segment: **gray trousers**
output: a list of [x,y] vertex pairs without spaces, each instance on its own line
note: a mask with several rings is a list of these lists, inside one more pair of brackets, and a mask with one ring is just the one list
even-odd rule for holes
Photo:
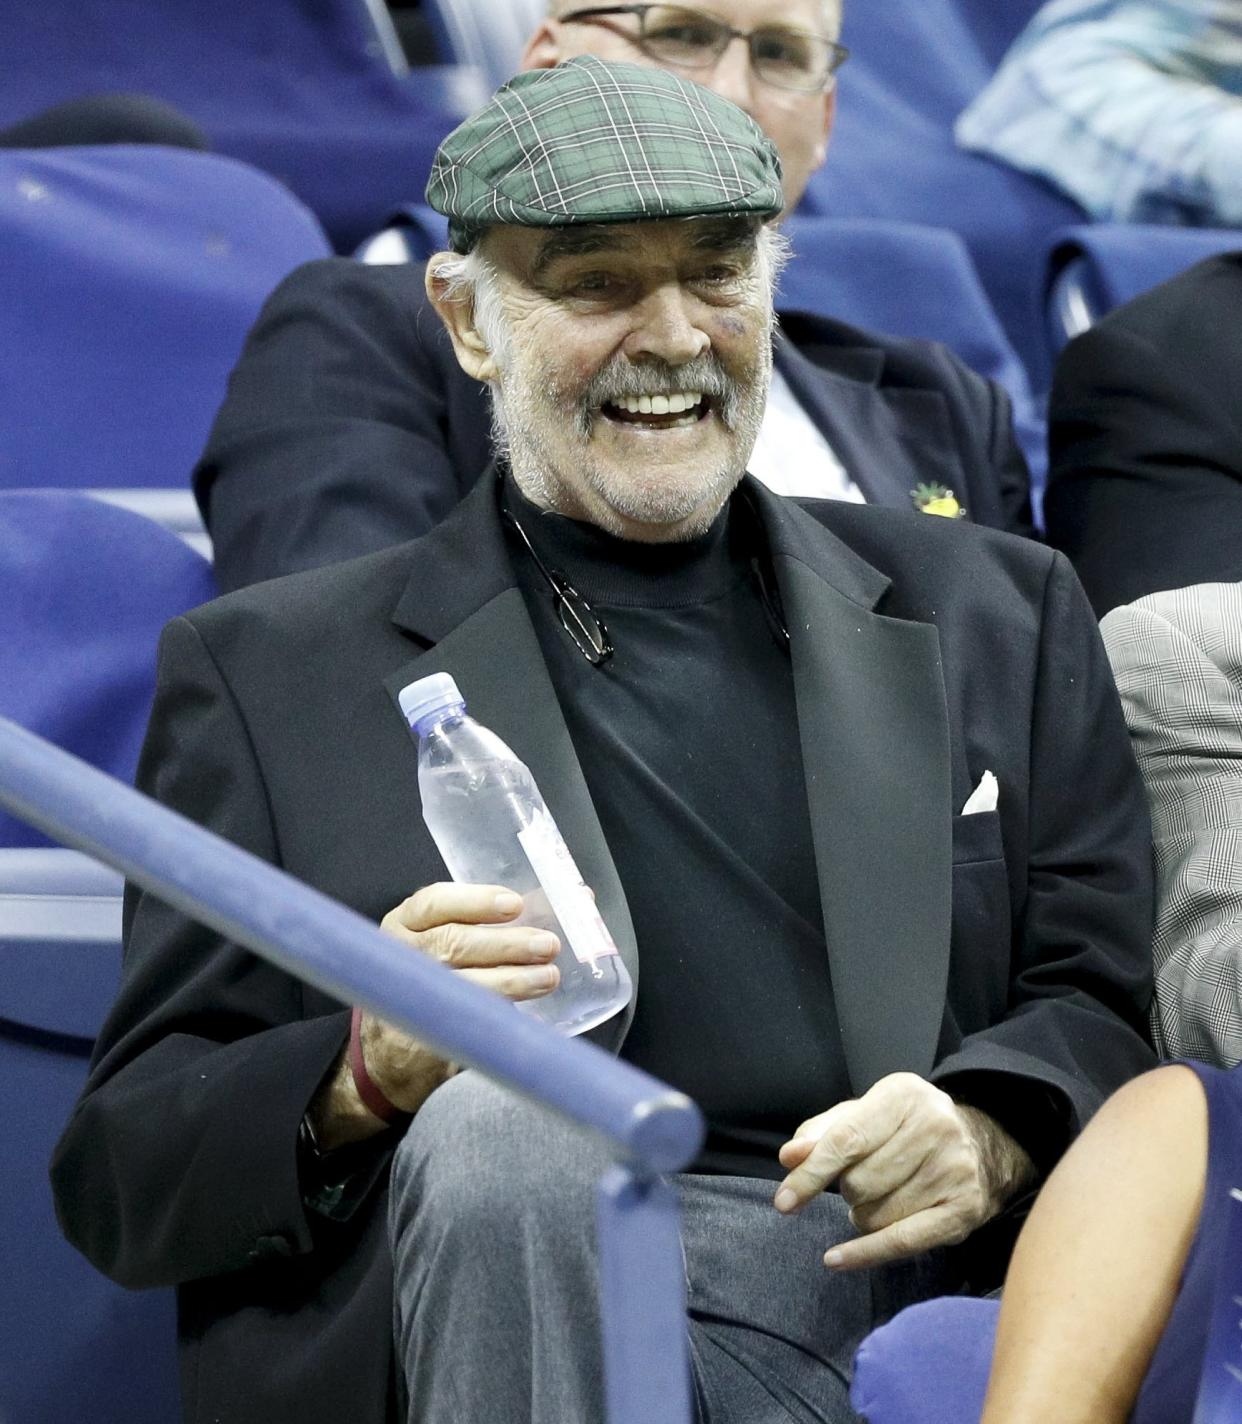
[[[601,1141],[471,1072],[457,1076],[435,1092],[412,1123],[394,1161],[389,1224],[395,1271],[394,1339],[406,1382],[408,1424],[604,1424],[595,1244],[595,1186],[612,1159]],[[841,1198],[826,1193],[793,1218],[780,1217],[771,1204],[775,1183],[750,1178],[683,1175],[673,1179],[680,1191],[692,1366],[700,1424],[846,1424],[857,1419],[847,1403],[851,1359],[865,1333],[904,1305],[953,1288],[938,1257],[860,1274],[832,1275],[821,1262],[825,1249],[852,1234]]]

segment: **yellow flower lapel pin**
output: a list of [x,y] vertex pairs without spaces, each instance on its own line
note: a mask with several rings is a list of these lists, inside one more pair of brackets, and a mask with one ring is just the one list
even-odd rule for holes
[[950,488],[939,484],[920,484],[910,493],[916,509],[927,514],[956,519],[966,518],[967,513]]

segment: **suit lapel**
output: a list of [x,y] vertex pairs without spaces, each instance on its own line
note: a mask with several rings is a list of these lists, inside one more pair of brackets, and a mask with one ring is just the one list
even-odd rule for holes
[[789,631],[800,739],[833,989],[851,1083],[859,1094],[890,1071],[931,1072],[938,1043],[947,987],[951,918],[951,798],[948,723],[937,630],[932,626],[884,616],[874,611],[890,582],[798,506],[770,495],[751,481],[768,537]]
[[[776,341],[776,364],[812,422],[820,429],[836,456],[869,503],[912,510],[914,483],[941,484],[965,498],[963,475],[944,400],[938,392],[882,385],[883,354],[870,348],[825,348],[825,359],[831,356],[832,370],[799,348],[786,336]],[[911,452],[902,435],[913,429],[920,431],[915,481],[911,479]]]
[[[508,557],[496,505],[495,480],[485,475],[449,519],[411,547],[413,570],[392,617],[396,624],[428,646],[383,680],[392,700],[407,683],[437,671],[453,675],[473,716],[503,739],[530,769],[610,929],[637,988],[638,967],[635,937],[626,900]],[[620,1046],[633,1014],[634,1000],[625,1011],[586,1036],[614,1050]]]

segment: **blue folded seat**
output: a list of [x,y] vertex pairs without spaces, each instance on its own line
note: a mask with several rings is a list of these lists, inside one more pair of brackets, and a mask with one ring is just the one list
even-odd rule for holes
[[[0,1335],[0,1418],[24,1424],[69,1424],[84,1420],[169,1424],[178,1417],[172,1292],[129,1293],[103,1279],[59,1236],[47,1176],[51,1152],[84,1079],[92,1044],[120,979],[121,877],[50,843],[24,823],[0,811],[0,1078],[6,1088],[3,1179],[6,1324]],[[210,568],[185,542],[150,520],[90,497],[69,491],[0,491],[0,608],[5,609],[5,635],[0,641],[0,715],[15,720],[118,776],[132,777],[153,694],[156,642],[165,620],[215,594]]]
[[319,225],[307,209],[277,183],[246,165],[210,154],[145,146],[0,151],[0,346],[6,375],[0,385],[0,489],[27,487],[151,488],[181,491],[189,502],[189,479],[248,329],[270,291],[295,265],[331,251]]
[[1176,276],[1198,262],[1221,253],[1242,250],[1242,230],[1182,228],[1139,224],[1098,223],[1076,226],[1054,234],[1050,241],[1047,266],[1049,332],[1054,351],[1119,305]]
[[102,0],[85,6],[68,0],[6,0],[0,7],[0,52],[21,59],[6,65],[0,92],[0,127],[64,100],[106,92],[140,93],[169,102],[202,127],[216,151],[251,163],[285,182],[319,215],[339,251],[347,251],[381,225],[389,211],[421,193],[438,141],[487,93],[478,73],[455,67],[396,72],[405,68],[386,10],[379,0],[235,0]]

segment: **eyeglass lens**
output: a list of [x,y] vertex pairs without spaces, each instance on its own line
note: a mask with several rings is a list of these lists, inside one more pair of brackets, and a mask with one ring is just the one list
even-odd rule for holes
[[582,597],[569,584],[561,583],[556,589],[556,601],[561,624],[588,661],[596,666],[608,659],[614,651],[606,627]]
[[[690,68],[713,64],[723,52],[734,32],[722,19],[705,12],[681,7],[656,5],[640,11],[640,42],[652,58],[674,65]],[[836,65],[838,49],[832,42],[808,32],[782,26],[767,26],[754,31],[748,37],[751,62],[758,78],[779,87],[813,90],[824,86]]]

